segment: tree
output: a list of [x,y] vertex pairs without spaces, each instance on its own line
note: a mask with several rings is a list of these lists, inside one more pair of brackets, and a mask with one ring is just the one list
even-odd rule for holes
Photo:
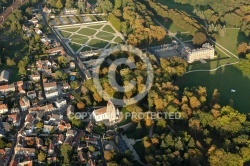
[[78,82],[76,81],[71,81],[71,83],[70,84],[72,89],[77,89],[78,87]]
[[82,102],[78,102],[77,104],[77,108],[80,110],[83,110],[85,106],[86,105]]
[[205,43],[207,39],[205,34],[202,32],[199,32],[195,33],[195,34],[193,38],[193,44],[197,45],[201,45]]
[[42,122],[38,122],[36,125],[36,129],[37,128],[41,130],[43,128],[44,124]]
[[63,144],[60,149],[61,153],[64,158],[64,164],[70,164],[71,159],[71,155],[72,147],[68,144]]
[[238,55],[242,57],[245,57],[245,55],[247,52],[248,47],[247,43],[243,42],[239,44],[237,50]]
[[110,151],[104,151],[104,157],[107,161],[111,161],[113,157],[113,153]]
[[41,150],[39,154],[38,155],[38,161],[42,162],[45,161],[46,158],[46,154]]
[[6,147],[6,142],[1,139],[0,140],[0,149],[2,149]]
[[56,4],[56,8],[61,9],[63,8],[63,5],[61,0],[58,0]]
[[88,148],[90,152],[95,152],[95,147],[91,145],[89,145]]
[[69,9],[73,7],[74,3],[74,1],[72,0],[66,0],[65,7],[65,8]]
[[7,65],[11,67],[11,66],[15,66],[16,65],[15,61],[9,58],[7,58],[6,63]]

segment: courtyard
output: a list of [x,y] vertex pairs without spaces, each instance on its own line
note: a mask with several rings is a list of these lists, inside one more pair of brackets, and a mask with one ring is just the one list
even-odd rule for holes
[[96,22],[78,25],[59,26],[55,27],[55,31],[73,53],[78,53],[93,50],[103,49],[110,48],[110,47],[123,42],[124,38],[121,33],[120,33],[114,29],[110,23],[105,21],[106,22]]

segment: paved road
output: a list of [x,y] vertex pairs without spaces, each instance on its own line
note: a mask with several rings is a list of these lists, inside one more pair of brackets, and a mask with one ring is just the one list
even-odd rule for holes
[[8,16],[12,13],[12,11],[16,9],[26,2],[28,0],[16,0],[15,2],[4,10],[5,11],[1,13],[0,16],[0,25],[1,25],[6,21]]

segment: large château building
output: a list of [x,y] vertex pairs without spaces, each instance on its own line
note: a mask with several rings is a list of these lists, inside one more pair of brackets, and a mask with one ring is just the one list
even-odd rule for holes
[[119,110],[115,108],[114,104],[110,101],[108,101],[107,106],[93,111],[92,114],[92,118],[97,122],[99,122],[107,120],[109,122],[115,122],[119,117]]
[[189,63],[193,63],[191,62],[197,61],[203,59],[213,59],[215,57],[214,53],[215,55],[215,50],[213,46],[208,43],[202,45],[202,48],[196,49],[191,50],[189,47],[187,47],[183,48],[182,52],[182,56],[186,56],[188,64]]

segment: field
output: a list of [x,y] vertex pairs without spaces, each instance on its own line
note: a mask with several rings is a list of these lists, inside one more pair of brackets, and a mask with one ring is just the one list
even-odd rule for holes
[[108,23],[96,23],[85,25],[86,24],[71,26],[67,26],[57,27],[55,30],[61,38],[65,39],[69,39],[68,40],[64,40],[66,45],[70,48],[72,52],[76,53],[77,52],[82,52],[86,51],[99,49],[104,48],[109,48],[109,47],[123,42],[123,36],[119,33],[114,30],[111,25],[107,22]]
[[[247,101],[250,97],[250,77],[244,77],[240,71],[232,65],[230,66],[222,67],[216,71],[210,72],[197,72],[185,74],[182,78],[177,81],[177,86],[178,84],[182,90],[186,87],[198,86],[200,85],[206,87],[208,92],[208,97],[211,98],[212,93],[214,89],[218,89],[220,93],[220,104],[224,105],[228,104],[230,99],[233,99],[234,103],[234,107],[238,110],[243,113],[249,113],[250,102]],[[237,53],[237,44],[243,41],[247,41],[247,38],[243,34],[239,33],[239,30],[230,30],[232,29],[226,31],[226,37],[220,38],[216,41],[231,52],[235,54]],[[202,64],[198,62],[192,64],[188,66],[188,71],[194,70],[205,69],[213,69],[220,65],[239,61],[232,56],[229,58],[222,52],[216,48],[216,52],[218,52],[218,56],[217,59],[205,61],[209,62],[206,64]],[[231,93],[231,89],[235,89],[237,93]]]

